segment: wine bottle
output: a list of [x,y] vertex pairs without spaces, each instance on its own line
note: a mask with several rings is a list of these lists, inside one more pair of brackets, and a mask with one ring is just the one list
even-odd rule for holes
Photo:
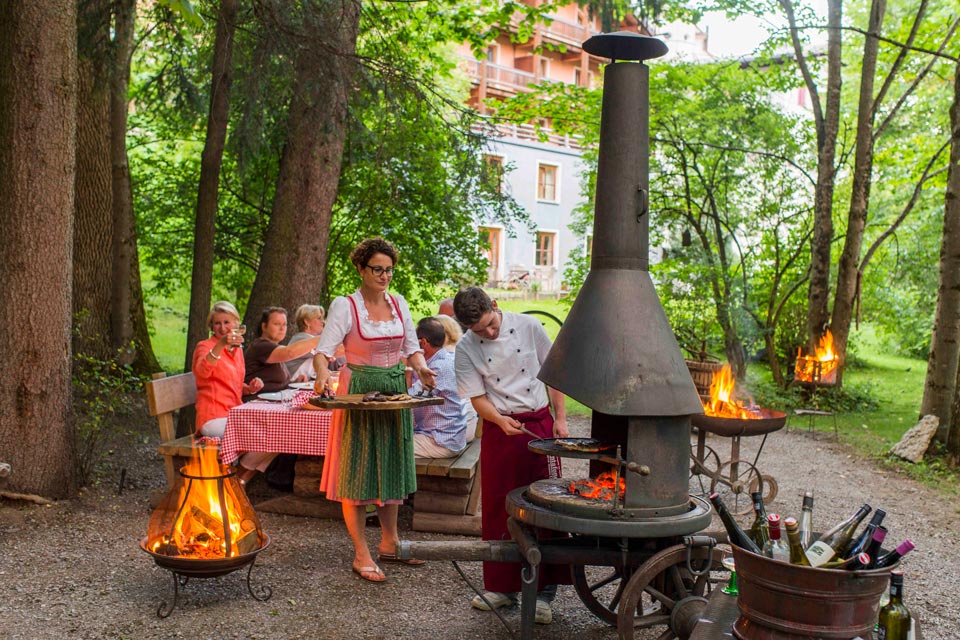
[[903,603],[902,598],[903,572],[895,570],[891,572],[890,583],[889,601],[880,609],[878,622],[877,635],[878,640],[907,640],[911,624],[911,617],[909,611]]
[[864,568],[872,561],[866,553],[863,553],[858,556],[844,559],[836,558],[832,561],[817,567],[821,569],[836,569],[851,570]]
[[873,534],[877,527],[881,525],[886,513],[883,509],[878,508],[874,512],[873,516],[868,524],[857,538],[852,541],[847,549],[840,552],[839,555],[846,557],[851,557],[867,551],[867,547],[871,544],[873,538]]
[[795,518],[789,517],[784,520],[784,525],[786,529],[789,549],[790,553],[790,563],[805,566],[811,566],[805,555],[800,539],[798,523]]
[[825,533],[804,552],[813,567],[818,567],[832,560],[838,555],[838,551],[846,547],[860,523],[872,509],[868,504],[863,504],[854,515],[834,527]]
[[914,543],[909,539],[907,539],[902,542],[892,551],[878,558],[875,564],[875,568],[883,568],[891,566],[895,564],[904,556],[915,548]]
[[749,530],[748,534],[761,549],[764,547],[769,539],[769,528],[766,514],[761,492],[753,492],[751,495],[755,514],[755,518]]
[[775,560],[790,563],[790,549],[781,538],[780,517],[778,514],[774,513],[768,516],[768,520],[769,538],[766,542],[763,548],[763,554]]
[[814,500],[813,491],[807,490],[803,496],[802,511],[798,527],[800,542],[801,546],[805,550],[813,543],[812,513]]
[[753,541],[740,527],[736,522],[717,493],[713,493],[708,497],[720,518],[727,532],[730,543],[756,554],[761,554],[761,551]]
[[888,530],[883,525],[879,525],[873,534],[873,537],[865,552],[872,558],[871,564],[868,568],[874,568],[879,557],[882,544],[884,541]]

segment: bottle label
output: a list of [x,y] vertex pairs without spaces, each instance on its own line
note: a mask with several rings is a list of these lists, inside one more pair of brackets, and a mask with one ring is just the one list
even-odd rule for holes
[[835,554],[834,550],[828,545],[820,541],[816,541],[804,552],[812,567],[818,567],[832,560]]

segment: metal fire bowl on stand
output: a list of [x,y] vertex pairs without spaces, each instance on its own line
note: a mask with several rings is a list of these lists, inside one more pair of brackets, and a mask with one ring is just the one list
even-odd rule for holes
[[722,437],[749,436],[763,435],[780,429],[786,424],[786,414],[779,411],[767,409],[760,409],[762,417],[753,419],[709,416],[701,414],[691,416],[691,424],[699,429]]
[[651,538],[687,535],[704,530],[710,523],[712,513],[709,503],[701,497],[691,496],[688,509],[685,513],[669,516],[638,516],[630,510],[621,508],[614,511],[611,502],[585,498],[569,493],[570,479],[551,479],[534,482],[530,486],[516,489],[508,494],[506,508],[509,515],[526,524],[549,530],[604,537]]
[[161,567],[181,576],[199,578],[211,578],[226,575],[242,568],[253,562],[258,554],[269,546],[270,538],[268,534],[261,532],[264,542],[261,547],[253,551],[234,557],[228,558],[198,559],[179,556],[171,556],[155,553],[146,546],[148,542],[147,536],[140,540],[140,548],[152,556],[156,564]]

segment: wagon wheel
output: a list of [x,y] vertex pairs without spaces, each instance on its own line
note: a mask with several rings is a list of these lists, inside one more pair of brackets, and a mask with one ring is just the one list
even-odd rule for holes
[[697,457],[697,444],[691,445],[691,480],[695,475],[699,485],[700,495],[708,495],[711,484],[710,480],[714,478],[721,464],[719,456],[710,446],[704,445],[704,452],[702,460]]
[[618,618],[617,609],[622,598],[623,590],[636,568],[632,566],[622,567],[578,565],[571,566],[574,587],[582,601],[592,613],[612,626],[617,625]]
[[[686,640],[700,619],[707,602],[707,596],[712,590],[712,579],[709,571],[699,576],[693,574],[687,566],[688,548],[684,545],[677,545],[660,551],[634,571],[623,591],[618,613],[618,631],[620,640],[633,640],[635,630],[664,626],[664,630],[657,636],[658,640]],[[720,570],[723,551],[719,549],[693,548],[690,552],[694,569],[703,568],[709,557],[711,569]]]
[[751,479],[748,490],[751,493],[761,490],[764,504],[772,504],[778,493],[778,483],[774,477],[767,474],[761,474],[760,478],[762,481],[762,489],[758,488],[760,485],[756,478]]
[[740,515],[752,513],[752,502],[749,491],[756,490],[764,491],[762,476],[755,466],[746,460],[741,459],[728,461],[721,464],[716,473],[712,476],[711,491],[719,493],[721,498],[732,513]]

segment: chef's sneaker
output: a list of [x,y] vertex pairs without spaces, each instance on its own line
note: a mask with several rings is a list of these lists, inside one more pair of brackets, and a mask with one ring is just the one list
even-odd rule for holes
[[485,591],[483,595],[490,604],[489,605],[478,595],[471,600],[471,605],[477,609],[486,611],[516,604],[516,594]]
[[538,598],[536,601],[535,620],[536,624],[550,624],[552,621],[552,610],[549,602]]

